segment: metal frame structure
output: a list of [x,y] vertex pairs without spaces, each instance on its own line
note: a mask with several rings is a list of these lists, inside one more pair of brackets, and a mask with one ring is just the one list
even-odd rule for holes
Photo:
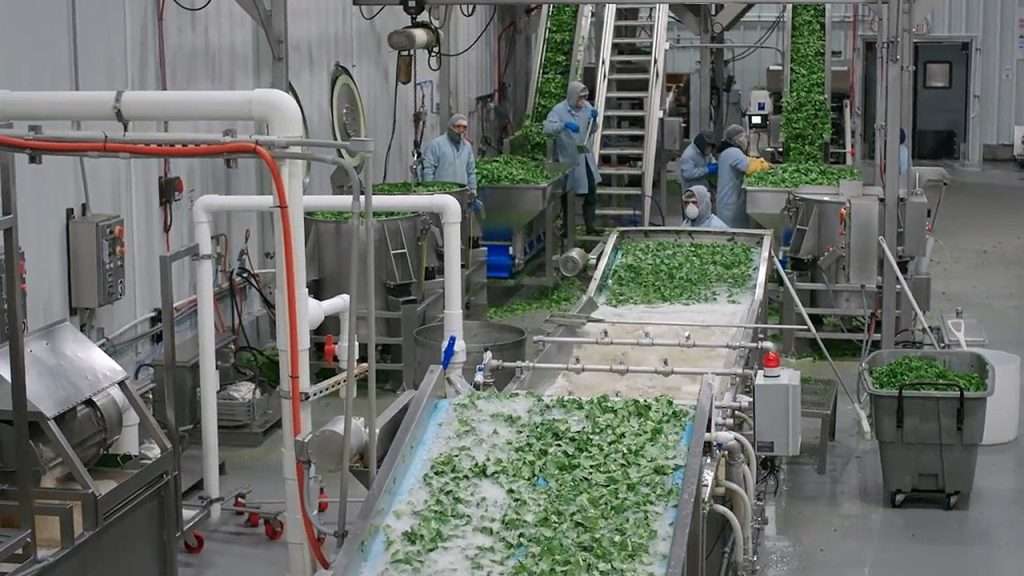
[[[25,344],[22,322],[20,301],[22,297],[18,279],[18,258],[10,257],[4,259],[7,327],[10,340],[9,347],[11,371],[11,405],[14,415],[15,458],[18,463],[16,475],[16,492],[19,529],[0,529],[0,562],[8,560],[15,553],[20,551],[23,562],[34,562],[36,555],[36,540],[34,516],[34,503],[30,461],[29,418],[24,354]],[[3,152],[0,156],[0,226],[3,238],[3,248],[6,253],[16,253],[18,245],[16,187],[14,157],[13,153]]]

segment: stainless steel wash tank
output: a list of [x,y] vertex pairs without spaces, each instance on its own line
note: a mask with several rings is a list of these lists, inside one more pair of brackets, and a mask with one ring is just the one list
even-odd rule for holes
[[[716,399],[735,389],[733,372],[738,374],[748,363],[748,351],[756,347],[758,334],[749,326],[757,322],[763,305],[771,255],[771,230],[717,230],[657,227],[653,228],[621,228],[611,233],[588,290],[571,313],[560,318],[561,326],[543,347],[534,364],[546,365],[557,364],[567,365],[565,370],[537,369],[528,363],[510,385],[513,390],[531,390],[543,393],[576,395],[615,394],[633,397],[668,395],[681,402],[693,402],[702,379],[701,375],[681,374],[660,375],[626,371],[628,367],[686,370],[697,369],[718,373],[711,378]],[[736,303],[720,302],[710,304],[634,306],[617,309],[602,303],[622,243],[634,240],[671,240],[684,243],[705,242],[739,242],[755,248],[756,258],[748,291],[729,298]],[[633,347],[557,342],[561,339],[584,338],[638,341]],[[587,364],[610,365],[618,370],[595,374],[587,381]],[[724,343],[735,345],[732,349],[707,347]],[[664,340],[678,342],[677,346],[658,346]]]
[[[355,525],[344,544],[333,572],[336,576],[365,576],[389,573],[386,566],[380,565],[385,554],[386,542],[385,525],[393,510],[409,498],[410,485],[425,473],[429,463],[425,455],[436,432],[437,423],[449,404],[445,396],[445,380],[440,366],[431,366],[409,406],[401,426],[361,509]],[[712,396],[710,385],[703,385],[697,404],[692,406],[692,415],[685,433],[686,466],[681,475],[679,497],[674,506],[674,519],[671,523],[670,546],[663,574],[674,575],[689,572],[695,558],[702,555],[698,546],[701,523],[700,502],[706,495],[701,486],[705,435],[710,423]],[[449,573],[461,576],[470,576],[475,571]]]
[[[410,482],[424,474],[426,468],[422,454],[430,440],[429,430],[443,408],[445,385],[440,368],[434,365],[427,372],[410,406],[377,478],[363,505],[354,530],[344,546],[334,574],[350,576],[378,573],[369,568],[375,562],[380,562],[385,539],[383,527],[392,510],[407,498]],[[709,429],[711,408],[716,399],[735,387],[722,384],[733,382],[732,374],[742,374],[748,359],[744,350],[739,350],[724,362],[721,369],[700,368],[726,376],[722,383],[701,377],[689,398],[679,402],[694,408],[685,449],[687,458],[675,514],[665,574],[693,573],[703,557],[700,544],[704,521],[703,503],[707,498],[706,490],[700,489],[701,479],[711,467],[704,455],[705,432]],[[753,270],[751,288],[743,298],[738,320],[730,319],[722,324],[749,324],[755,322],[763,301],[771,244],[770,232],[739,230],[720,231],[658,228],[635,228],[614,230],[588,290],[570,316],[577,319],[586,318],[599,308],[598,302],[610,275],[621,242],[631,239],[671,239],[681,242],[741,242],[756,248],[756,265]],[[550,370],[520,370],[508,388],[515,391],[531,390],[549,392],[559,372]],[[538,361],[572,363],[572,345],[551,344],[544,347]],[[732,342],[753,342],[755,335],[751,328],[738,328]],[[561,335],[574,335],[587,326],[564,326],[557,332]],[[644,375],[647,380],[674,381],[659,375]],[[663,321],[672,321],[673,317],[663,317]]]

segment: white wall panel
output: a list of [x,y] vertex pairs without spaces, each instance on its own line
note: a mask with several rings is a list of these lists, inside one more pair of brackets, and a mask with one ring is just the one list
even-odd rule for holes
[[[335,61],[352,69],[368,108],[370,136],[376,140],[375,171],[380,179],[393,119],[395,53],[386,46],[386,33],[409,22],[399,8],[388,8],[372,22],[363,21],[349,0],[304,0],[289,2],[290,76],[302,100],[313,138],[329,138],[331,133],[328,103],[330,74]],[[168,87],[172,89],[249,89],[269,85],[271,57],[264,35],[233,0],[217,0],[198,14],[183,11],[167,0],[165,19]],[[29,326],[38,327],[67,317],[66,257],[64,243],[64,209],[83,202],[81,180],[76,159],[47,158],[42,167],[28,166],[25,157],[19,157],[17,171],[22,244],[29,260]],[[158,255],[165,250],[155,188],[162,164],[154,160],[86,160],[86,169],[93,211],[122,213],[129,222],[128,294],[124,300],[98,314],[98,322],[111,331],[159,304]],[[158,89],[156,17],[158,0],[78,0],[79,67],[82,89]],[[31,2],[5,2],[0,23],[0,90],[69,90],[72,86],[70,0],[35,0]],[[267,191],[264,172],[254,161],[242,161],[236,170],[227,170],[223,162],[210,160],[173,160],[171,170],[186,180],[187,198],[175,206],[171,245],[176,248],[193,241],[190,208],[195,198],[206,193],[247,194]],[[492,28],[469,54],[452,62],[457,105],[469,110],[475,96],[492,90],[493,74],[490,62],[496,31]],[[413,85],[399,87],[397,121],[388,179],[406,179],[412,144]],[[221,229],[230,231],[232,252],[238,250],[246,228],[254,234],[250,246],[259,252],[258,219],[255,215],[234,215],[220,218]],[[453,11],[453,47],[465,47],[486,22],[490,10],[482,8],[469,20]],[[217,132],[230,128],[249,134],[255,129],[250,123],[173,123],[171,130]],[[330,168],[314,165],[309,193],[329,193]],[[191,291],[191,265],[183,264],[176,269],[178,298]],[[434,80],[435,101],[439,96],[436,73],[428,70],[423,57],[418,58],[417,80]],[[434,113],[429,115],[426,137],[436,135],[442,125]],[[122,130],[116,123],[88,123],[85,129]],[[131,129],[148,132],[159,128],[153,123],[139,123]],[[68,123],[50,123],[46,129],[69,129]]]
[[[930,36],[967,35],[977,38],[981,50],[976,59],[980,69],[979,84],[982,140],[985,145],[1006,145],[1012,142],[1013,118],[1017,118],[1019,123],[1024,122],[1024,60],[1017,59],[1015,47],[1018,7],[1024,7],[1024,0],[918,0],[916,22],[925,26]],[[745,95],[750,89],[765,85],[767,65],[778,62],[779,57],[771,51],[763,50],[737,64],[734,70],[738,89]],[[775,6],[764,6],[753,9],[738,26],[726,34],[727,40],[736,43],[748,43],[757,40],[768,26],[779,8]],[[850,12],[846,6],[836,6],[833,49],[849,53]],[[698,53],[692,50],[674,50],[667,61],[670,72],[691,72],[696,70]],[[698,42],[697,38],[678,25],[673,25],[670,36],[684,42]],[[782,48],[782,35],[780,31],[768,40],[769,44]],[[861,20],[860,33],[869,32],[868,22]]]

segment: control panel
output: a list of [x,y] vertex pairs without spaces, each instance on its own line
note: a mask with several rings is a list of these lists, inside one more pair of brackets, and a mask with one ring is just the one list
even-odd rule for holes
[[68,225],[71,304],[73,308],[97,308],[111,304],[123,298],[126,292],[125,277],[125,259],[126,251],[124,219],[120,215],[104,214],[88,214],[69,220]]
[[[6,254],[0,252],[0,343],[8,342],[10,335],[8,329],[8,299],[6,277]],[[27,283],[26,264],[24,252],[19,247],[16,271],[17,277],[17,284],[21,293],[19,304],[23,333],[27,322]]]

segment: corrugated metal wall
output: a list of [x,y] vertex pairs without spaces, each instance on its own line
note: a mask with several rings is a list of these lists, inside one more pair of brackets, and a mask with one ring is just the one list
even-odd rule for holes
[[[1018,17],[1024,18],[1024,0],[918,0],[915,20],[921,32],[937,38],[947,35],[975,36],[981,51],[975,59],[980,66],[979,87],[982,141],[985,145],[1012,144],[1014,117],[1018,123],[1024,123],[1024,59],[1019,58],[1016,46]],[[781,58],[775,51],[761,50],[735,65],[734,73],[740,90],[745,98],[749,90],[765,86],[767,66],[781,63]],[[737,44],[755,42],[771,24],[781,7],[764,6],[753,9],[736,28],[727,33],[727,40]],[[841,52],[844,58],[850,55],[850,22],[852,14],[848,6],[835,6],[833,50]],[[691,72],[695,70],[699,56],[697,50],[672,50],[668,61],[668,72]],[[673,23],[669,36],[678,42],[695,42],[700,41],[681,26]],[[782,27],[766,41],[768,45],[783,49]],[[871,33],[869,22],[861,20],[860,33]]]
[[[368,108],[370,134],[376,141],[376,175],[383,174],[384,156],[392,128],[396,54],[386,46],[386,33],[409,23],[402,11],[392,6],[371,22],[364,21],[349,0],[306,0],[289,2],[290,76],[302,100],[313,138],[331,137],[328,106],[330,73],[336,60],[351,69]],[[216,0],[199,13],[184,12],[168,0],[166,10],[168,84],[171,89],[250,89],[270,84],[270,56],[265,38],[243,10],[232,0]],[[67,301],[64,209],[82,203],[84,190],[75,159],[47,158],[41,167],[31,166],[20,156],[17,171],[22,244],[28,260],[29,324],[34,328],[65,318]],[[129,222],[128,294],[124,300],[98,314],[98,323],[111,331],[159,304],[158,255],[165,249],[155,188],[160,168],[158,161],[87,160],[86,167],[93,211],[122,213]],[[157,0],[77,0],[81,89],[154,89],[158,87],[156,19]],[[0,17],[0,90],[67,90],[72,88],[71,0],[37,0],[30,2],[5,2]],[[185,179],[188,197],[176,206],[171,242],[176,248],[192,241],[190,206],[195,197],[207,193],[248,194],[264,190],[263,174],[253,161],[243,161],[238,170],[227,170],[221,161],[175,160],[171,170]],[[493,26],[467,55],[452,61],[455,108],[470,110],[476,96],[491,91],[494,83],[491,56],[498,26]],[[411,154],[414,88],[399,86],[395,137],[388,170],[389,179],[404,179]],[[462,49],[477,36],[490,15],[490,8],[481,7],[472,18],[465,18],[452,8],[452,47]],[[232,251],[238,249],[245,230],[258,231],[254,215],[235,215],[222,221],[231,232]],[[209,123],[174,123],[171,130],[218,132],[228,127],[249,134],[253,126]],[[309,193],[327,193],[330,169],[314,165]],[[434,81],[432,97],[438,98],[437,76],[420,57],[417,66],[417,79]],[[189,290],[190,265],[180,265],[177,295],[182,298]],[[438,117],[429,115],[426,137],[440,133]],[[119,125],[98,123],[84,128],[119,130]],[[131,129],[153,131],[156,127],[139,123]],[[53,123],[49,129],[68,129],[68,124]],[[377,9],[364,8],[368,16]]]

